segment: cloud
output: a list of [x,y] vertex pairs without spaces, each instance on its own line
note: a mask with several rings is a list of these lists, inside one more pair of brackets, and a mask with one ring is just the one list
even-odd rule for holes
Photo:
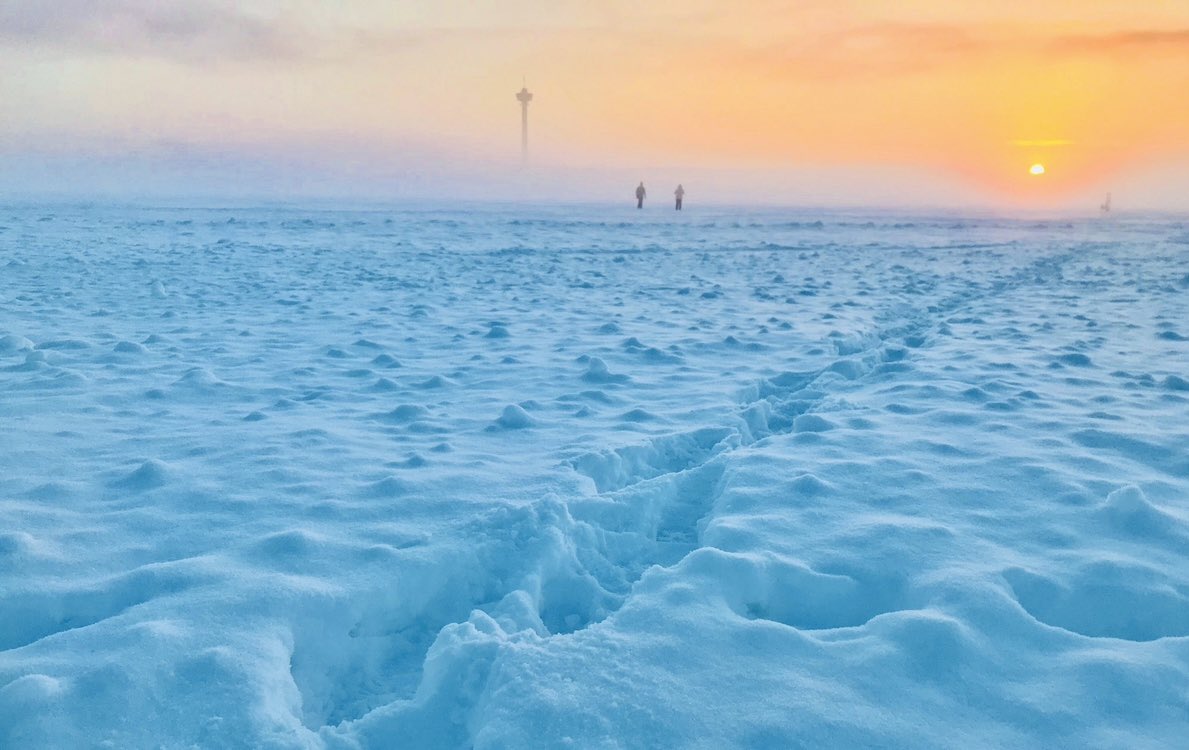
[[1013,22],[979,26],[970,23],[889,21],[841,26],[832,2],[804,0],[793,25],[775,0],[756,0],[728,13],[712,0],[689,0],[639,8],[622,0],[560,0],[542,7],[532,0],[510,0],[495,7],[464,0],[408,0],[401,4],[371,3],[339,4],[331,0],[252,2],[245,0],[0,0],[0,50],[17,48],[51,50],[73,54],[154,57],[196,64],[225,61],[313,59],[325,60],[395,54],[437,46],[485,44],[490,48],[558,47],[578,56],[618,43],[644,59],[686,54],[773,73],[825,79],[912,74],[1000,55],[1023,54],[1055,58],[1090,55],[1125,56],[1189,53],[1189,29],[1116,31],[1098,34],[1059,34],[1054,27],[1025,27]]
[[150,55],[191,61],[288,57],[302,54],[302,31],[283,16],[254,14],[244,10],[240,4],[226,0],[3,0],[0,4],[0,46],[17,46],[97,53]]
[[912,74],[968,62],[1007,56],[1038,56],[1049,60],[1092,55],[1114,58],[1135,58],[1140,56],[1175,55],[1189,56],[1189,29],[1120,31],[1098,34],[1066,35],[1005,25],[978,28],[966,25],[921,23],[882,23],[847,27],[810,34],[792,34],[780,42],[761,46],[744,45],[719,38],[711,43],[721,49],[733,49],[733,58],[779,72],[796,71],[799,75],[826,78],[878,75],[882,76]]
[[485,44],[512,47],[543,40],[585,38],[606,30],[615,19],[605,2],[591,4],[580,0],[564,0],[531,14],[530,0],[517,0],[505,6],[487,8],[465,0],[433,0],[401,6],[365,3],[338,6],[337,0],[254,2],[231,0],[0,0],[0,54],[6,49],[51,50],[68,54],[149,57],[192,64],[269,60],[338,61],[419,51],[432,46]]
[[1173,29],[1171,30],[1135,30],[1095,35],[1072,35],[1060,37],[1054,41],[1053,48],[1056,52],[1071,53],[1112,54],[1159,53],[1189,53],[1189,29]]
[[824,79],[912,74],[975,58],[996,50],[995,40],[978,36],[959,26],[935,24],[872,24],[812,33],[796,33],[778,41],[760,45],[751,45],[720,37],[705,37],[700,42],[708,54],[718,48],[724,58],[780,76],[792,74],[801,77]]

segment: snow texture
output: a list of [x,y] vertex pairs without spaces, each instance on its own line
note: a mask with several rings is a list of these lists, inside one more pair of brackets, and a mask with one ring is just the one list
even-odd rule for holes
[[420,211],[235,210],[6,207],[0,210],[0,740],[1,748],[895,748],[1184,748],[1189,726],[1189,287],[1185,224],[1160,218],[1045,223],[879,214],[569,208]]

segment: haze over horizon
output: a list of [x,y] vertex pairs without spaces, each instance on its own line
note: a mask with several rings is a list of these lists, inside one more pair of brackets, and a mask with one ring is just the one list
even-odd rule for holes
[[[976,206],[1017,209],[1092,208],[1110,190],[1121,209],[1189,210],[1189,3],[1038,0],[1023,14],[996,3],[911,0],[886,9],[861,2],[656,2],[644,7],[617,0],[501,3],[498,8],[467,3],[298,0],[155,2],[148,0],[2,0],[0,9],[0,195],[211,196],[569,200],[627,200],[638,178],[660,199],[680,180],[690,189],[690,201],[823,205]],[[519,173],[519,106],[513,97],[524,79],[536,97],[530,109],[531,167]],[[1027,173],[1034,162],[1047,166],[1041,178]]]

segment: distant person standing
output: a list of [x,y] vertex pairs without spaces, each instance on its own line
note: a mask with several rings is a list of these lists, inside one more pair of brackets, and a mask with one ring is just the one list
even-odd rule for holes
[[683,198],[686,191],[680,183],[674,192],[676,205],[675,206],[675,210],[680,211],[683,209]]
[[643,207],[643,202],[646,196],[646,190],[642,180],[636,189],[635,193],[637,200],[637,208],[640,209]]

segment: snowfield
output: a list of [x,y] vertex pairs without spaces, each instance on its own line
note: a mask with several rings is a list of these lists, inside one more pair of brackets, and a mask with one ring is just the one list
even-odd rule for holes
[[660,207],[355,211],[0,207],[0,748],[1128,748],[1186,747],[1189,715],[1189,225],[1167,217],[1043,222],[904,215],[708,209],[691,205],[681,215]]

